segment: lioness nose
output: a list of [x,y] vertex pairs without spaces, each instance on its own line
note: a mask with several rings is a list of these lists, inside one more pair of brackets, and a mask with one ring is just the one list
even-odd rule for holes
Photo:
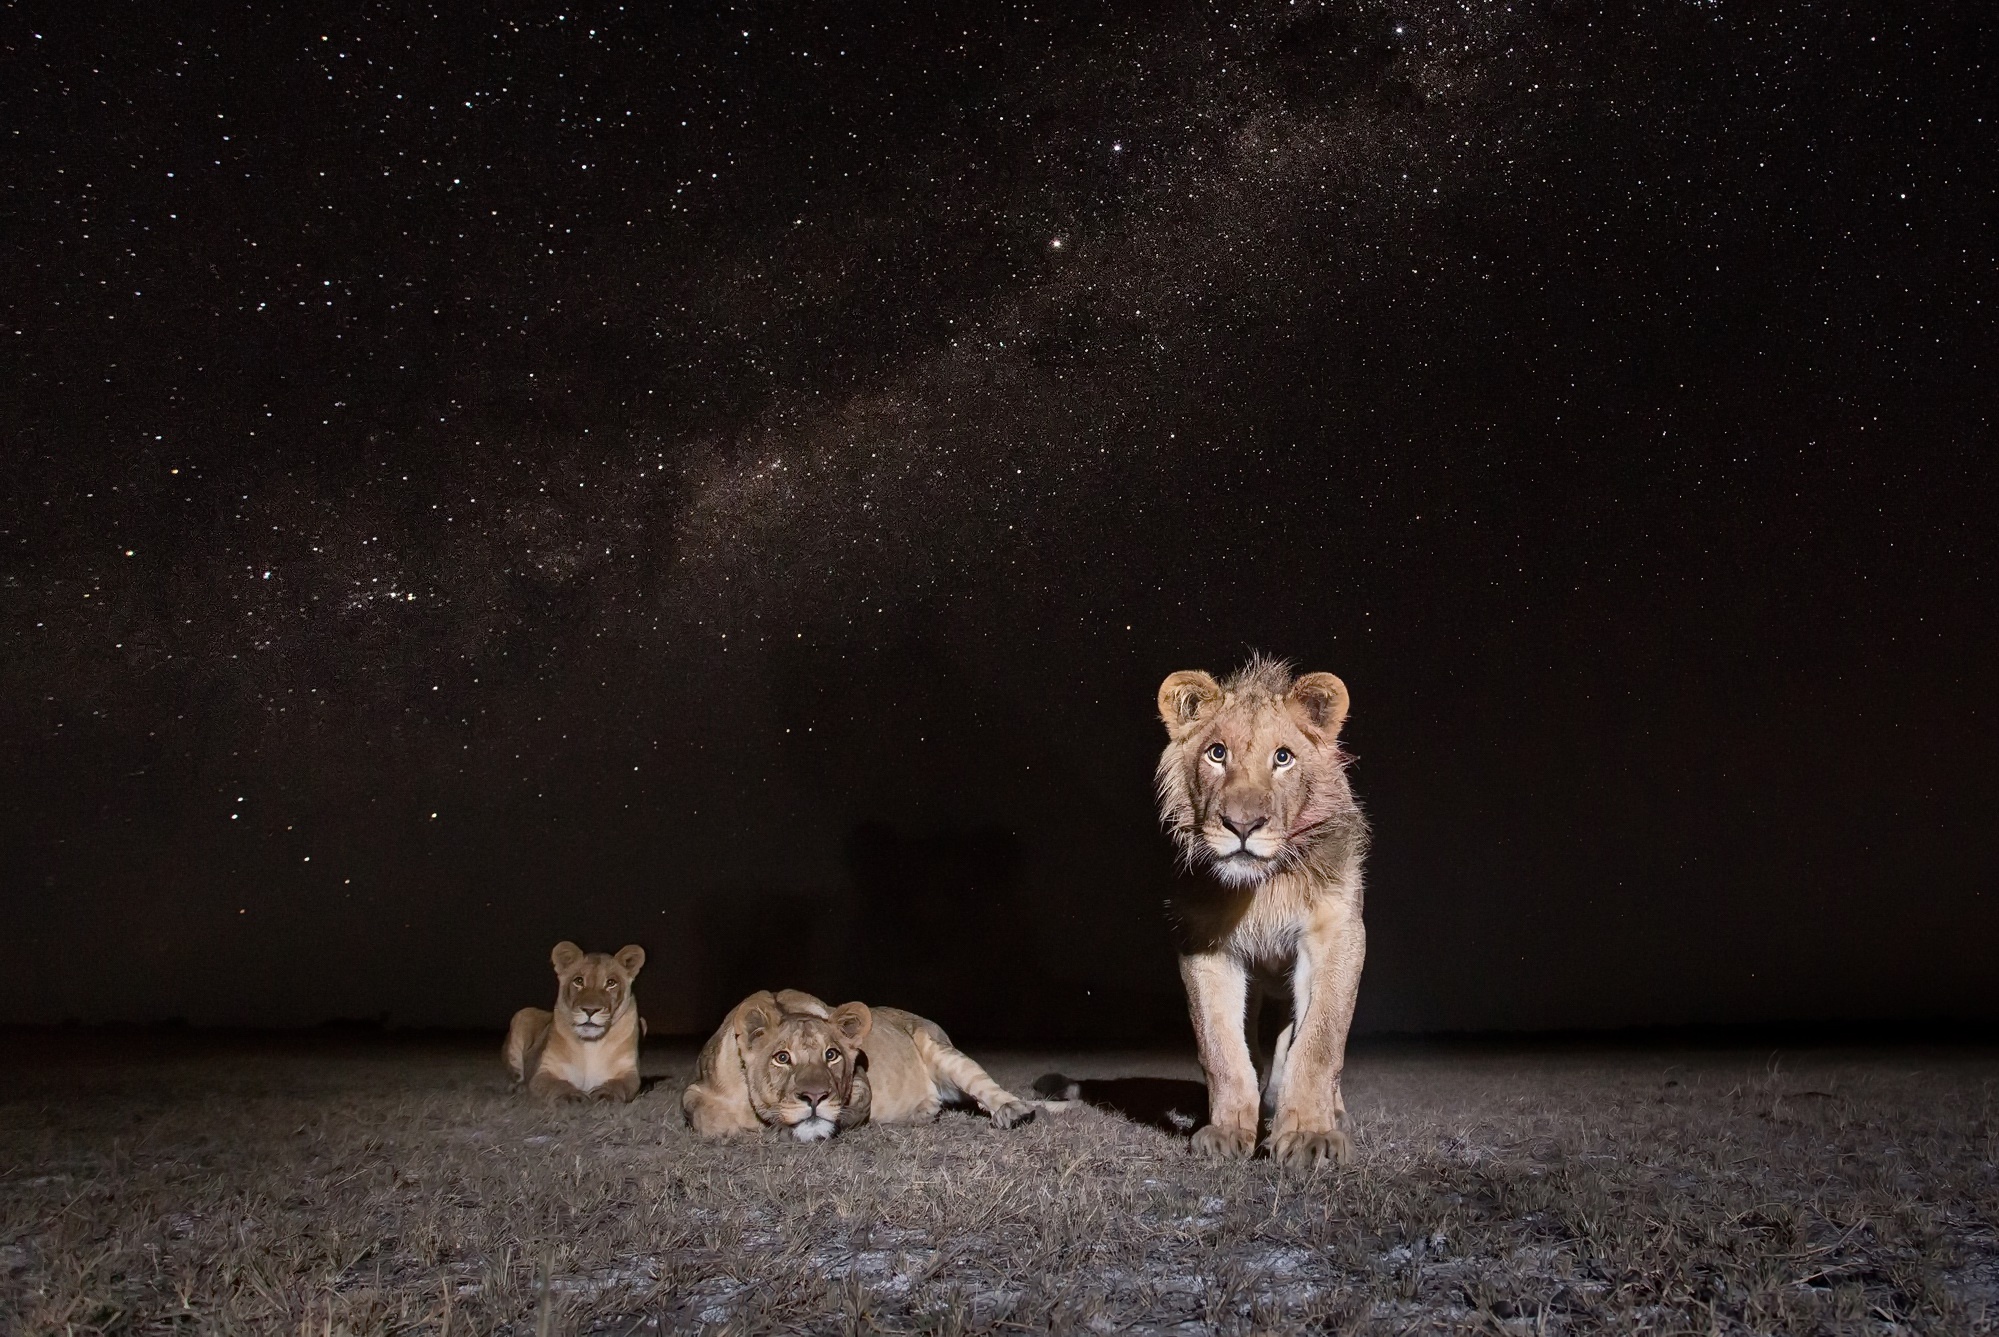
[[798,1087],[797,1092],[799,1097],[807,1102],[809,1106],[816,1106],[830,1096],[831,1092],[830,1086]]
[[1266,825],[1269,820],[1265,817],[1232,816],[1225,813],[1220,818],[1223,825],[1240,839],[1245,840],[1252,834]]

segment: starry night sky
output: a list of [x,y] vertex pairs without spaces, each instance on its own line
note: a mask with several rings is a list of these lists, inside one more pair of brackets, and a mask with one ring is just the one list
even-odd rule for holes
[[1349,683],[1355,785],[1375,825],[1363,1031],[1999,1015],[1999,629],[1994,311],[1999,311],[1999,43],[1987,5],[1375,3],[606,6],[73,5],[0,23],[0,409],[8,460],[0,577],[0,1004],[11,1018],[296,1025],[335,1017],[491,1027],[550,994],[549,945],[647,946],[639,994],[656,1031],[699,1033],[750,987],[794,985],[924,1009],[964,1038],[1184,1038],[1187,1025],[1160,908],[1172,865],[1149,795],[1160,678],[1269,650]]

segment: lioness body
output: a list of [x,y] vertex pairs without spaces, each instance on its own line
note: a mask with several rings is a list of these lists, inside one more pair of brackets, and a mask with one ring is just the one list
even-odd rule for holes
[[849,1003],[836,1008],[798,990],[754,993],[735,1007],[700,1052],[693,1080],[683,1093],[683,1108],[694,1131],[712,1137],[782,1125],[801,1141],[819,1140],[868,1121],[905,1122],[934,1118],[945,1103],[968,1096],[1004,1128],[1031,1116],[1031,1108],[998,1085],[978,1064],[953,1046],[942,1029],[928,1020],[899,1009]]
[[645,1029],[630,984],[644,963],[644,949],[631,944],[614,954],[586,953],[566,940],[555,947],[550,955],[559,983],[555,1009],[523,1008],[513,1016],[503,1054],[515,1083],[524,1083],[530,1093],[545,1098],[631,1100],[640,1090],[639,1043]]
[[[1214,1156],[1247,1156],[1255,1150],[1260,1102],[1272,1110],[1268,1149],[1279,1162],[1303,1166],[1351,1157],[1341,1087],[1345,1047],[1365,952],[1362,873],[1368,830],[1347,782],[1337,739],[1347,713],[1347,689],[1330,673],[1293,678],[1286,665],[1258,658],[1223,683],[1202,672],[1175,673],[1162,683],[1157,704],[1170,737],[1156,773],[1161,818],[1181,848],[1188,874],[1170,901],[1183,979],[1210,1094],[1210,1123],[1195,1134],[1195,1150]],[[1294,1016],[1280,1036],[1260,1096],[1251,1045],[1264,980],[1287,982]]]

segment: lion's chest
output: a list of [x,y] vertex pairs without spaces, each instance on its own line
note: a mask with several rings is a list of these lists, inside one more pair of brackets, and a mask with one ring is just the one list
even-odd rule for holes
[[631,1071],[636,1061],[636,1012],[628,1012],[597,1041],[585,1042],[572,1035],[565,1036],[567,1043],[559,1055],[552,1052],[544,1060],[553,1073],[581,1091],[590,1091]]

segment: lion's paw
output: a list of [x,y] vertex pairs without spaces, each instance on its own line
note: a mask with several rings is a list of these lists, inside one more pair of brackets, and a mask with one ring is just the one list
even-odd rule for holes
[[1327,1131],[1294,1130],[1275,1135],[1270,1139],[1269,1148],[1272,1159],[1287,1169],[1311,1169],[1323,1163],[1344,1164],[1353,1160],[1353,1143],[1346,1133],[1337,1130]]
[[1255,1146],[1255,1129],[1209,1124],[1196,1132],[1192,1139],[1192,1149],[1198,1154],[1211,1159],[1229,1159],[1246,1158],[1253,1154]]
[[991,1111],[991,1120],[996,1128],[1007,1129],[1027,1122],[1035,1116],[1035,1109],[1025,1102],[1015,1099],[999,1106]]

